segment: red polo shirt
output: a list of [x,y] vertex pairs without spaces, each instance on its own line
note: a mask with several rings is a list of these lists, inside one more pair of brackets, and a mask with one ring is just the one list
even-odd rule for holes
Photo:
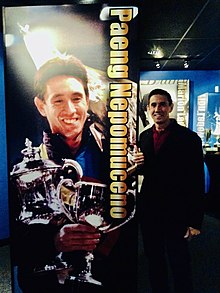
[[170,123],[164,130],[158,131],[156,129],[154,124],[153,131],[154,148],[156,154],[157,153],[162,145],[165,141],[169,135],[170,134],[170,130],[172,123]]

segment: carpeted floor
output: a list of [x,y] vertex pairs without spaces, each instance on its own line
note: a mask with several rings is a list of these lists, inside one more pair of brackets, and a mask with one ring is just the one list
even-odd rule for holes
[[[206,214],[203,225],[202,232],[198,237],[191,240],[190,245],[191,252],[192,258],[192,266],[194,283],[195,293],[220,293],[220,219]],[[151,293],[149,286],[147,261],[145,258],[141,238],[139,244],[139,254],[138,277],[138,293]]]
[[[194,281],[195,293],[220,293],[220,219],[216,218],[211,215],[206,215],[204,221],[202,234],[190,242],[190,246],[192,255],[192,262]],[[11,284],[10,258],[8,245],[0,246],[0,293],[12,293]],[[138,276],[138,293],[151,293],[149,287],[147,266],[147,262],[144,255],[141,236],[139,234],[139,253]],[[127,292],[131,293],[135,292]]]
[[0,248],[0,292],[3,293],[8,293],[12,292],[11,285],[11,277],[10,260],[9,246],[5,245],[1,247]]

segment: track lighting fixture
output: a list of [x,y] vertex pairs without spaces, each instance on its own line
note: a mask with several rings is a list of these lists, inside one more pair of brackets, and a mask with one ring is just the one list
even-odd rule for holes
[[161,66],[159,61],[158,60],[155,64],[156,68],[159,69],[160,69]]
[[185,60],[183,64],[183,65],[186,70],[189,66],[189,61],[187,60]]

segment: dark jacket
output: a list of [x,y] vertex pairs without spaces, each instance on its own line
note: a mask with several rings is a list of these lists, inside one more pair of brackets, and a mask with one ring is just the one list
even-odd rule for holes
[[94,124],[90,125],[87,121],[83,130],[82,139],[80,147],[74,156],[72,154],[70,149],[63,139],[61,135],[51,133],[51,131],[44,131],[43,136],[43,142],[46,148],[47,157],[51,160],[59,164],[63,165],[63,159],[72,159],[78,162],[82,169],[84,177],[88,177],[92,180],[97,180],[102,182],[103,184],[106,179],[108,174],[107,162],[108,163],[107,159],[108,155],[107,142],[103,135],[100,131],[96,129]]
[[197,134],[189,129],[178,124],[174,119],[170,129],[170,134],[156,155],[154,151],[153,134],[153,126],[140,134],[140,148],[144,155],[145,161],[142,169],[142,173],[144,177],[140,194],[140,203],[141,215],[150,215],[162,212],[171,221],[180,222],[188,227],[201,228],[203,216],[204,173],[204,167],[202,145],[201,140]]

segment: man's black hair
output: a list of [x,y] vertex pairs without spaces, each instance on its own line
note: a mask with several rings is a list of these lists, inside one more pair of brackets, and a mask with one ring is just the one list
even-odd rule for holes
[[173,102],[171,96],[166,90],[157,88],[158,89],[154,89],[148,94],[148,98],[147,103],[149,106],[150,98],[154,95],[161,95],[166,97],[168,101],[170,107],[170,104],[171,106]]

